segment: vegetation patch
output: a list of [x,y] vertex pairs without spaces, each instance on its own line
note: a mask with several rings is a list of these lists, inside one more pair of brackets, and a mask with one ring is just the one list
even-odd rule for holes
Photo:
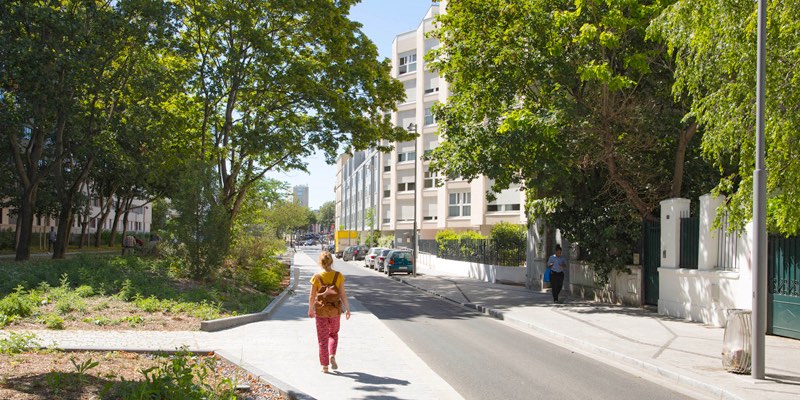
[[[122,352],[19,352],[0,354],[0,398],[6,399],[51,398],[78,399],[102,398],[129,399],[278,399],[284,398],[275,388],[258,380],[245,371],[212,355],[194,355],[184,350],[175,355],[142,354]],[[245,386],[246,390],[236,390]]]
[[64,260],[41,260],[18,263],[9,261],[0,263],[0,326],[12,329],[110,329],[120,326],[130,329],[165,330],[197,330],[200,321],[261,311],[288,282],[288,266],[274,259],[263,258],[249,268],[229,268],[221,271],[213,278],[197,281],[182,276],[169,258],[145,258],[102,255],[84,255]]

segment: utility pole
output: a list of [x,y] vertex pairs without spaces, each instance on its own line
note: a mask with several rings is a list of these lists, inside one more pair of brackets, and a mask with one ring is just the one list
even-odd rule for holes
[[752,281],[752,336],[751,340],[752,356],[751,377],[757,380],[763,380],[765,376],[765,364],[766,304],[767,263],[766,210],[766,173],[764,156],[765,152],[765,118],[766,54],[766,22],[767,0],[758,0],[758,34],[757,63],[756,110],[756,140],[755,169],[753,173],[753,217],[754,231]]

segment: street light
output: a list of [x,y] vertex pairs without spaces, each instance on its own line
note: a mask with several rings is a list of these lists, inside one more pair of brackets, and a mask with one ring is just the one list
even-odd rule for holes
[[412,276],[416,277],[418,244],[417,221],[417,203],[419,190],[418,187],[418,179],[417,172],[419,158],[417,153],[418,151],[418,144],[417,125],[412,122],[406,127],[407,131],[415,133],[414,168],[414,181],[415,185],[414,194],[414,205],[413,210],[414,214],[413,219],[413,242],[412,265]]
[[767,266],[766,207],[766,171],[764,159],[765,149],[765,122],[764,118],[765,108],[766,64],[766,22],[767,0],[758,0],[758,25],[756,107],[756,140],[755,169],[753,173],[753,221],[754,225],[752,283],[753,300],[751,317],[752,329],[751,345],[752,349],[752,362],[751,375],[753,379],[760,380],[765,379],[765,354],[766,308]]

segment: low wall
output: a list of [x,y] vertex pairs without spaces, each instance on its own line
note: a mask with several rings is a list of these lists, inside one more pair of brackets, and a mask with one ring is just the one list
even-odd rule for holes
[[726,321],[727,309],[749,309],[752,303],[740,294],[747,293],[746,288],[742,288],[742,282],[739,272],[732,271],[667,268],[659,268],[659,290],[658,313],[666,315],[681,318],[714,326],[723,327]]
[[580,262],[570,262],[568,272],[569,282],[565,284],[573,295],[584,298],[607,303],[628,305],[638,307],[642,305],[642,266],[628,266],[630,273],[616,271],[611,273],[608,284],[603,287],[598,287],[595,282],[595,273],[587,264]]
[[460,277],[466,277],[480,280],[492,283],[506,283],[524,285],[526,282],[526,271],[525,267],[512,267],[498,266],[487,264],[443,259],[430,254],[421,253],[418,257],[418,270],[432,274],[437,274]]

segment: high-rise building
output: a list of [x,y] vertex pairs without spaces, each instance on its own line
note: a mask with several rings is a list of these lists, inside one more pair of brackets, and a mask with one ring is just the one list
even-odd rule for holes
[[302,206],[307,207],[309,206],[309,189],[308,185],[298,185],[293,187],[293,202]]
[[432,150],[438,145],[437,124],[431,112],[433,105],[447,98],[449,84],[425,66],[424,55],[439,45],[437,40],[426,36],[434,27],[434,19],[441,7],[434,4],[428,11],[417,29],[397,35],[392,44],[393,74],[405,87],[406,98],[390,116],[397,126],[417,132],[419,136],[413,141],[393,143],[393,152],[381,153],[376,150],[369,150],[341,156],[337,162],[336,197],[337,229],[365,231],[378,228],[385,234],[394,234],[396,245],[411,247],[415,223],[421,239],[433,239],[438,231],[445,229],[462,230],[475,230],[487,235],[491,231],[491,226],[501,221],[524,224],[524,193],[516,186],[498,193],[495,201],[487,202],[486,195],[492,184],[488,178],[480,177],[470,182],[463,180],[444,180],[428,170],[429,162],[420,160],[420,156]]

